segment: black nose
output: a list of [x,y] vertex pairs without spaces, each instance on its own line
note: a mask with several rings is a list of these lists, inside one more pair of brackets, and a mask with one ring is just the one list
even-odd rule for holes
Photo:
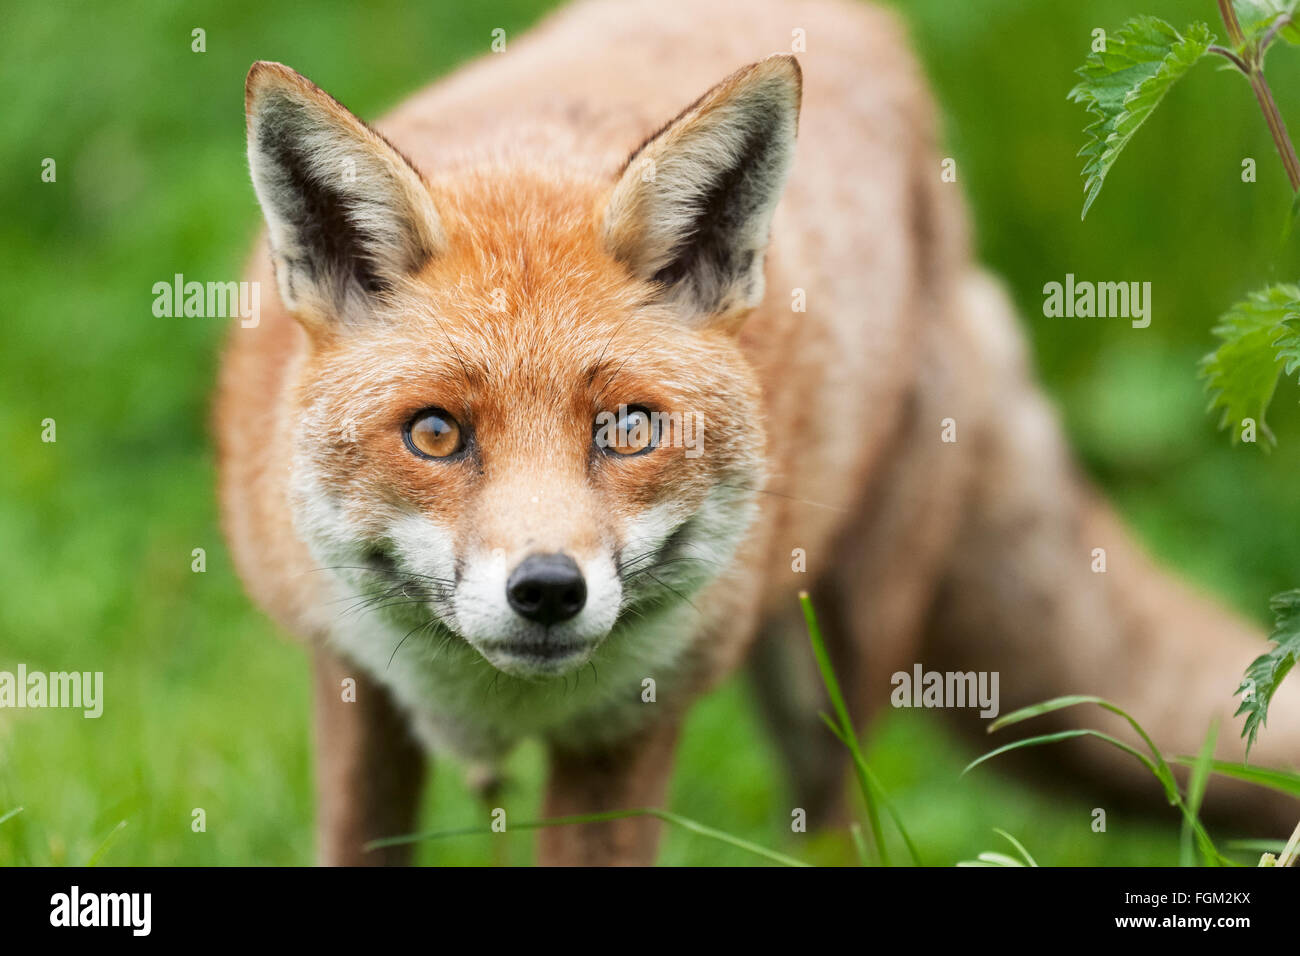
[[506,588],[509,603],[521,616],[544,625],[552,625],[572,618],[583,609],[586,599],[586,585],[580,569],[569,556],[557,553],[532,555],[525,559],[509,577]]

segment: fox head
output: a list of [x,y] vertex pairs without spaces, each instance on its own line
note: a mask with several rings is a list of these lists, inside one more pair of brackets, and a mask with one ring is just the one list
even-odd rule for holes
[[280,299],[306,331],[307,342],[279,423],[293,451],[289,467],[294,523],[317,561],[432,636],[465,644],[507,675],[536,679],[578,670],[622,624],[683,601],[727,566],[749,526],[763,472],[764,434],[758,388],[737,341],[742,320],[764,296],[763,264],[773,213],[792,161],[802,84],[797,62],[776,55],[730,75],[643,144],[620,172],[604,181],[529,165],[419,172],[389,142],[300,75],[276,63],[255,63],[245,89],[252,180],[265,217]]

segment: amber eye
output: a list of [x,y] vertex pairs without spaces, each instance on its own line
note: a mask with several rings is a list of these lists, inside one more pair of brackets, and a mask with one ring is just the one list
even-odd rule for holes
[[596,419],[595,436],[597,446],[608,455],[630,456],[648,452],[654,448],[657,440],[653,420],[648,410],[639,406],[621,406],[617,411],[603,412]]
[[408,448],[419,457],[439,459],[453,457],[465,448],[463,430],[454,418],[442,409],[433,408],[421,411],[406,425],[404,432],[404,440]]

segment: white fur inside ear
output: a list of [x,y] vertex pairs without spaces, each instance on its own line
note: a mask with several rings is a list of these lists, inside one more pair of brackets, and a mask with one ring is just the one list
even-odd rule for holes
[[630,159],[607,204],[604,225],[607,247],[639,276],[664,284],[668,298],[707,318],[752,309],[763,295],[763,262],[773,215],[793,161],[800,99],[800,73],[793,57],[775,56],[731,75],[655,136]]
[[441,226],[421,177],[390,144],[335,101],[286,67],[251,72],[248,93],[248,153],[253,183],[266,220],[281,298],[292,311],[314,312],[349,321],[367,314],[372,298],[419,268],[442,244]]

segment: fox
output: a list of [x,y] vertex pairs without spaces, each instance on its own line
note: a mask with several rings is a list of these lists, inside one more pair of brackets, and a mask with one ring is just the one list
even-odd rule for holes
[[[409,864],[410,845],[367,845],[412,831],[430,762],[450,755],[485,795],[496,791],[504,758],[524,739],[541,740],[548,758],[543,811],[548,818],[663,805],[681,727],[693,703],[734,673],[746,671],[808,826],[830,826],[845,813],[847,752],[818,719],[826,697],[807,640],[799,594],[811,595],[848,708],[866,731],[890,698],[891,675],[914,667],[998,673],[1002,711],[1063,694],[1100,694],[1132,712],[1166,753],[1195,753],[1212,718],[1230,727],[1233,688],[1264,644],[1256,626],[1171,577],[1147,556],[1073,459],[1055,410],[1036,380],[1010,295],[974,258],[961,188],[942,175],[941,130],[925,79],[895,14],[849,0],[581,0],[410,98],[372,127],[289,66],[257,61],[246,76],[248,169],[266,223],[247,274],[266,289],[259,323],[230,330],[215,404],[221,515],[236,569],[252,598],[308,649],[312,668],[318,859],[326,865]],[[657,858],[658,820],[634,816],[540,830],[536,859],[545,865],[649,865]],[[1135,760],[1108,747],[1075,741],[1052,752],[1077,785],[1118,800],[1146,800],[1154,785]],[[1295,807],[1274,793],[1215,781],[1206,808],[1270,833],[1294,823]],[[1251,759],[1291,767],[1300,751],[1300,694],[1282,685]],[[1120,719],[1069,707],[1043,720],[1132,736]],[[1215,755],[1240,761],[1243,743],[1223,732]],[[964,710],[951,716],[964,732],[987,724]]]

